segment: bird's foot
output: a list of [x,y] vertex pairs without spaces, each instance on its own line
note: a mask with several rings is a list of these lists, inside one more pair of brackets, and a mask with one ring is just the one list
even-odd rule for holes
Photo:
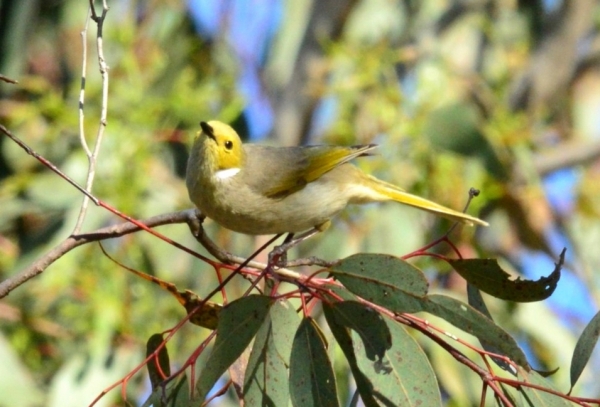
[[296,237],[295,238],[293,233],[289,234],[281,245],[277,246],[270,252],[268,257],[269,261],[269,265],[276,267],[284,267],[288,264],[287,255],[288,251],[302,242],[310,238],[315,235],[322,230],[318,228],[314,228],[303,233]]

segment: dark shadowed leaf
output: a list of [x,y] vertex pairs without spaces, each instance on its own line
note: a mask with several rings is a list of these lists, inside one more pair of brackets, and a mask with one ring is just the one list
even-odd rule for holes
[[428,282],[421,271],[405,261],[393,256],[376,254],[357,254],[344,259],[329,271],[349,290],[366,300],[385,307],[394,312],[416,312],[422,309],[422,300],[428,289]]
[[248,345],[264,321],[273,302],[272,298],[265,296],[253,295],[241,298],[225,306],[220,313],[217,330],[217,337],[211,353],[196,383],[197,399],[203,400],[219,378],[227,369],[242,353]]
[[520,278],[512,279],[510,275],[500,268],[496,259],[463,259],[461,260],[449,260],[450,265],[467,281],[485,293],[504,300],[519,302],[531,302],[544,300],[550,296],[554,291],[560,278],[561,268],[561,262],[558,263],[554,271],[548,277],[541,277],[538,281],[524,280]]
[[[168,352],[166,346],[163,346],[158,352],[157,357],[150,359],[147,363],[147,367],[151,384],[153,389],[156,389],[158,385],[162,383],[166,378],[170,376],[170,365]],[[164,341],[162,334],[154,334],[147,340],[146,353],[147,357],[158,349],[158,348]]]
[[290,400],[288,374],[289,361],[294,335],[297,330],[300,321],[294,309],[289,302],[282,302],[278,301],[272,306],[266,319],[256,335],[246,371],[244,383],[244,403],[249,406],[288,406]]
[[499,353],[508,357],[519,365],[528,368],[529,366],[525,356],[512,337],[487,317],[472,307],[462,302],[447,296],[441,295],[430,295],[425,305],[424,310],[445,320],[460,329],[476,337],[481,341],[485,341],[487,345],[498,349]]
[[335,377],[331,363],[327,354],[326,345],[317,325],[312,318],[305,318],[301,323],[294,338],[290,362],[290,393],[294,407],[331,406],[339,406],[335,382]]
[[575,385],[587,363],[598,341],[600,334],[600,312],[598,312],[592,319],[585,328],[578,340],[573,353],[570,372],[571,388]]

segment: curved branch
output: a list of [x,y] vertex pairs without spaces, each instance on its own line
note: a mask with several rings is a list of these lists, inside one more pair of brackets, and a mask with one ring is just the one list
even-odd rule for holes
[[[70,236],[48,252],[15,275],[8,278],[0,283],[0,299],[6,296],[14,289],[41,273],[54,262],[73,249],[82,245],[92,242],[115,238],[139,231],[140,227],[128,222],[99,229],[89,233],[84,233]],[[196,210],[186,210],[178,212],[159,215],[139,222],[149,227],[154,227],[168,224],[181,223],[185,223],[192,217],[196,217]]]
[[[119,237],[139,231],[143,228],[129,222],[119,224],[99,229],[95,231],[70,236],[48,252],[15,275],[8,278],[0,283],[0,298],[4,297],[21,285],[45,271],[49,266],[71,250],[85,244]],[[235,256],[221,249],[207,236],[202,227],[201,222],[204,218],[195,208],[177,212],[164,214],[138,221],[144,225],[151,228],[169,224],[187,223],[199,243],[203,245],[209,252],[221,262],[231,264],[242,264],[246,259]],[[303,275],[283,268],[274,271],[279,275],[292,279],[299,279]],[[254,261],[246,263],[250,268],[264,269],[266,264]]]

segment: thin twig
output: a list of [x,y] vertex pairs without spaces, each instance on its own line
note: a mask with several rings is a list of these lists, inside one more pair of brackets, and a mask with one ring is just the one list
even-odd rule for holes
[[[82,67],[81,80],[78,111],[79,109],[79,135],[81,145],[88,159],[88,179],[86,183],[86,189],[91,191],[90,178],[90,168],[91,164],[90,159],[92,155],[85,137],[84,115],[85,91],[87,72],[87,32],[89,23],[91,16],[91,10],[89,8],[84,27],[81,33],[82,41]],[[84,195],[79,214],[74,228],[72,234],[78,234],[81,229],[89,203],[89,198]]]
[[87,75],[87,32],[91,15],[91,10],[88,10],[88,14],[85,23],[84,28],[81,33],[82,41],[82,69],[78,111],[79,109],[79,132],[80,142],[88,158],[92,155],[85,137],[84,118],[85,90]]
[[[88,159],[88,171],[85,189],[91,192],[95,176],[97,160],[107,122],[108,101],[109,69],[104,56],[103,47],[103,26],[108,9],[106,1],[103,1],[103,8],[102,15],[98,18],[93,5],[93,0],[90,0],[90,9],[84,31],[82,32],[83,42],[82,85],[80,95],[80,138]],[[97,25],[97,34],[96,38],[98,57],[99,69],[102,79],[102,99],[100,120],[93,152],[90,151],[85,140],[83,129],[83,105],[85,85],[87,52],[86,39],[87,28],[90,16]],[[89,203],[89,196],[84,196],[80,211],[73,234],[78,234],[81,229]]]
[[4,75],[0,74],[0,80],[9,83],[14,84],[18,84],[18,81],[14,79],[8,77]]
[[85,189],[79,185],[74,181],[66,175],[51,162],[39,154],[31,148],[21,140],[10,132],[7,128],[0,124],[0,132],[4,133],[8,137],[14,142],[18,145],[28,154],[35,158],[48,168],[50,169],[64,179],[75,188],[95,203],[93,204],[100,206],[100,201]]

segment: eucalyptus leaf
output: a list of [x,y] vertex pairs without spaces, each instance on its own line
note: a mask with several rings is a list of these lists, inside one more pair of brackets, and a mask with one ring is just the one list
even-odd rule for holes
[[550,296],[554,291],[560,278],[562,261],[557,264],[555,269],[548,277],[541,277],[538,281],[525,280],[520,278],[512,279],[510,275],[501,269],[496,259],[457,259],[448,261],[451,266],[468,282],[484,292],[495,297],[508,301],[523,302],[532,302],[544,300]]
[[[367,406],[393,405],[412,406],[425,405],[430,406],[441,405],[441,397],[435,375],[427,357],[421,348],[399,323],[389,318],[382,318],[381,323],[385,324],[391,346],[388,346],[380,359],[373,361],[371,346],[368,341],[372,338],[362,333],[370,328],[369,326],[357,326],[359,322],[348,322],[345,312],[358,307],[350,302],[348,304],[324,305],[324,313],[333,334],[345,355],[348,361],[363,403]],[[373,317],[367,317],[363,323],[373,322]]]
[[360,337],[364,345],[368,359],[372,361],[381,362],[385,353],[391,346],[391,338],[389,330],[382,316],[376,311],[363,304],[353,301],[344,301],[329,306],[328,309],[336,320],[337,323],[357,333]]
[[[524,385],[519,388],[521,395],[521,405],[529,407],[568,407],[575,406],[575,404],[561,397],[540,389]],[[543,377],[538,373],[534,371],[527,372],[522,369],[519,369],[519,373],[520,379],[526,382],[539,387],[552,390],[558,393],[561,393],[551,382]]]
[[[470,283],[467,283],[468,304],[492,321],[494,321],[484,301],[480,291]],[[491,359],[502,369],[509,372],[514,375],[517,373],[514,367],[504,359],[492,356]],[[485,340],[479,339],[483,349],[489,352],[498,354],[502,353],[498,348],[492,345]]]
[[251,406],[287,406],[290,402],[288,370],[293,339],[300,321],[292,305],[288,302],[276,302],[271,308],[267,317],[256,335],[246,371],[244,382],[244,404]]
[[[357,391],[360,395],[362,401],[366,407],[379,407],[375,399],[373,393],[373,385],[364,373],[359,369],[357,358],[354,351],[353,341],[350,330],[338,320],[332,306],[323,302],[323,309],[325,317],[332,333],[343,352],[348,362],[357,386]],[[352,398],[355,399],[356,395]]]
[[344,259],[331,268],[330,272],[350,291],[368,301],[385,307],[393,312],[416,312],[422,310],[422,301],[428,290],[428,282],[421,271],[407,262],[394,256],[378,254],[357,254]]
[[587,325],[579,338],[575,347],[571,361],[570,378],[571,384],[571,388],[575,385],[587,363],[598,341],[600,334],[600,312],[598,312]]
[[195,384],[197,393],[196,400],[203,400],[220,377],[232,363],[234,363],[246,348],[263,323],[273,303],[272,298],[266,296],[252,295],[247,297],[243,297],[226,305],[220,313],[217,331],[217,337],[211,353]]
[[310,407],[314,406],[321,407],[339,406],[335,382],[335,377],[331,363],[328,356],[324,339],[312,317],[306,317],[301,323],[294,338],[290,362],[290,391],[292,402],[295,407]]
[[529,369],[529,365],[524,354],[515,341],[509,334],[484,315],[470,306],[462,302],[447,296],[441,295],[429,295],[425,304],[424,311],[428,312],[441,318],[460,329],[476,337],[481,341],[485,341],[488,345],[498,349],[501,354],[507,356],[517,364]]
[[190,397],[188,379],[186,375],[182,373],[182,375],[171,381],[164,386],[160,386],[154,389],[151,395],[144,403],[141,407],[191,407],[192,405]]
[[442,404],[439,388],[434,371],[430,364],[426,354],[412,336],[398,322],[388,318],[383,318],[391,335],[392,346],[385,354],[381,363],[377,364],[370,361],[363,342],[358,340],[357,335],[353,335],[354,352],[357,358],[358,367],[370,382],[372,386],[375,400],[382,406],[441,406]]
[[[147,367],[152,388],[154,390],[167,378],[171,375],[168,351],[165,344],[158,352],[157,356],[152,358],[147,362],[146,367]],[[147,357],[154,353],[164,341],[162,334],[157,333],[152,335],[147,341],[146,350],[146,357]]]

